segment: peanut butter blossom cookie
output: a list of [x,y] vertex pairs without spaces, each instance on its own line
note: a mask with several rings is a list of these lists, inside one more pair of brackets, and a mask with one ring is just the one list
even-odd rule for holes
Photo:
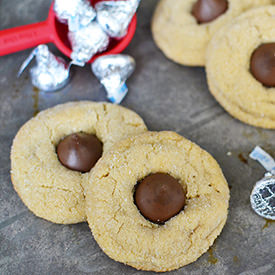
[[84,101],[59,105],[44,111],[40,113],[25,124],[18,132],[13,142],[11,153],[11,177],[15,189],[28,208],[36,215],[52,222],[66,224],[82,222],[86,220],[84,203],[85,199],[84,190],[84,179],[104,153],[115,143],[123,138],[146,131],[146,127],[142,119],[135,113],[125,108],[111,104]]
[[152,30],[154,39],[159,48],[163,51],[166,56],[176,62],[184,65],[201,66],[205,66],[205,54],[208,43],[212,37],[219,28],[232,21],[234,18],[250,8],[271,4],[273,0],[186,0],[182,1],[176,0],[160,0],[154,14],[152,24]]
[[221,28],[211,41],[207,53],[207,61],[206,65],[207,77],[210,91],[221,105],[234,117],[246,123],[256,126],[266,128],[275,129],[275,6],[266,6],[251,10],[243,14],[239,17],[231,24]]
[[118,143],[98,161],[96,166],[88,177],[86,203],[87,219],[95,239],[106,254],[115,260],[143,270],[150,270],[160,272],[177,269],[194,261],[207,251],[221,231],[226,221],[229,198],[229,191],[227,183],[217,162],[204,150],[174,132],[148,132],[135,137],[129,138]]

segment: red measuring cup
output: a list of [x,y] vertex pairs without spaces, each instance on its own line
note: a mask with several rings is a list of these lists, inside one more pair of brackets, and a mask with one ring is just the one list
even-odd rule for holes
[[[45,21],[37,23],[27,25],[4,30],[0,31],[0,56],[6,55],[30,48],[37,46],[41,44],[51,43],[55,44],[58,49],[65,55],[69,57],[71,56],[72,51],[70,43],[68,39],[68,26],[58,21],[55,15],[53,8],[53,2],[49,11],[48,17]],[[137,20],[135,14],[129,26],[128,31],[126,36],[119,40],[115,39],[111,39],[108,49],[102,53],[96,55],[88,62],[91,63],[98,57],[102,55],[113,54],[117,54],[123,51],[128,45],[132,39],[135,33]],[[90,0],[91,4],[93,5],[103,0]]]

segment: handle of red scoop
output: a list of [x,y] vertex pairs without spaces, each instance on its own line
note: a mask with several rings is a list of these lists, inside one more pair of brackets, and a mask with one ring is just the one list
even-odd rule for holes
[[0,31],[0,56],[3,56],[33,47],[37,46],[41,44],[52,42],[53,33],[47,20],[42,22],[36,23],[18,27],[13,28]]

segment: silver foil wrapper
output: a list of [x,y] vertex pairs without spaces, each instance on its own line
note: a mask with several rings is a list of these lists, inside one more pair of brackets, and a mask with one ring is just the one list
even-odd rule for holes
[[84,26],[88,25],[91,21],[95,19],[96,15],[96,13],[94,9],[90,4],[91,3],[87,0],[55,0],[53,8],[57,17],[60,22],[68,24],[71,31],[75,31]]
[[102,52],[107,49],[110,40],[108,36],[96,21],[93,21],[86,26],[74,32],[69,30],[68,36],[71,43],[72,51],[73,51],[71,55],[72,63],[80,66],[84,66],[86,62],[87,62],[97,53]]
[[252,191],[250,198],[252,209],[259,215],[267,219],[274,220],[275,220],[275,175],[270,174],[272,173],[267,173],[263,179],[257,182]]
[[34,49],[30,55],[25,61],[22,65],[18,74],[19,76],[24,71],[34,57],[36,57],[36,65],[30,69],[30,73],[31,79],[33,86],[37,87],[40,91],[51,92],[58,90],[62,88],[69,82],[70,76],[70,68],[66,62],[61,58],[56,56],[50,52],[47,45],[40,45]]
[[128,89],[125,82],[130,76],[133,72],[135,68],[135,60],[131,56],[119,54],[117,55],[108,55],[97,58],[91,66],[93,72],[98,79],[105,88],[107,92],[107,96],[109,100],[113,103],[118,104],[122,101],[128,92]]
[[265,175],[263,179],[257,182],[253,189],[250,197],[251,205],[252,209],[259,215],[267,219],[275,220],[275,163],[274,159],[261,148],[257,145],[254,150],[251,152],[250,157],[251,158],[258,161],[268,171]]
[[127,30],[130,23],[139,5],[140,0],[128,0],[124,1],[106,1],[98,2],[95,7],[97,14],[97,21],[109,36],[115,38],[122,38],[127,34]]

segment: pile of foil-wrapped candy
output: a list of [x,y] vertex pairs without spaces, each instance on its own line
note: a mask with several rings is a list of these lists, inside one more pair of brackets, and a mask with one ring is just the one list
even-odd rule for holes
[[[72,61],[69,63],[51,53],[46,45],[41,45],[34,49],[22,65],[19,72],[19,76],[29,64],[35,56],[36,64],[30,71],[31,80],[33,85],[42,91],[49,92],[55,91],[62,88],[69,82],[71,65],[83,66],[93,57],[97,54],[105,51],[108,47],[111,39],[121,39],[126,35],[130,23],[139,5],[140,0],[104,1],[98,1],[93,8],[89,0],[55,0],[53,8],[57,18],[60,22],[68,25],[68,38],[71,44],[72,52],[71,57]],[[135,62],[133,58],[127,55],[119,54],[115,55],[107,55],[97,58],[91,67],[94,74],[105,88],[107,92],[108,99],[114,103],[119,104],[127,94],[128,90],[125,82],[133,72],[135,68]]]

